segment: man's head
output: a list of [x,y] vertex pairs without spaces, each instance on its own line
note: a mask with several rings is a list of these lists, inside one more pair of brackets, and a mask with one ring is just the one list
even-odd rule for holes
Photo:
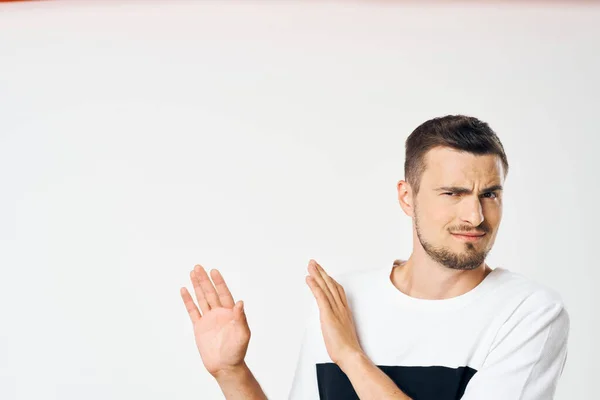
[[[508,163],[502,144],[492,129],[485,123],[475,118],[461,115],[436,118],[427,121],[416,128],[406,140],[405,179],[398,182],[398,197],[403,210],[413,218],[413,231],[417,239],[415,251],[423,251],[433,260],[451,269],[469,270],[481,266],[493,245],[502,218],[502,187],[508,171]],[[481,235],[477,237],[459,236],[460,232],[467,235]]]

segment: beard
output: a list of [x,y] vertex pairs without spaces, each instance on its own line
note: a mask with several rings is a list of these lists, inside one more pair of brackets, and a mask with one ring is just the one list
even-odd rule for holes
[[[459,270],[472,270],[480,266],[484,261],[490,249],[478,250],[473,243],[465,243],[465,251],[461,253],[457,253],[446,247],[435,246],[424,239],[419,227],[417,208],[415,207],[415,226],[418,238],[423,248],[430,258],[442,265],[448,268]],[[481,225],[479,229],[487,233],[490,230]]]

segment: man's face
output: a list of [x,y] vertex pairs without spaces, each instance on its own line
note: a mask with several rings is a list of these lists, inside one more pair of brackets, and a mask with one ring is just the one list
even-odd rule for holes
[[[504,172],[500,158],[495,155],[477,155],[459,151],[446,147],[439,147],[429,150],[425,157],[426,168],[421,178],[420,189],[414,201],[414,229],[424,250],[432,259],[449,268],[463,270],[471,270],[481,265],[493,245],[500,224],[502,213],[502,186],[504,182]],[[460,234],[480,236],[460,236]]]

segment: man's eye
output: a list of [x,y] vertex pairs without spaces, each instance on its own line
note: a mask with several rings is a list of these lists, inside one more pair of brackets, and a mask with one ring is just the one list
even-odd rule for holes
[[451,192],[446,192],[442,194],[446,195],[453,195],[453,193]]
[[485,193],[484,196],[488,195],[492,195],[494,197],[487,197],[490,198],[496,198],[497,196],[498,195],[494,192],[487,192],[489,193]]

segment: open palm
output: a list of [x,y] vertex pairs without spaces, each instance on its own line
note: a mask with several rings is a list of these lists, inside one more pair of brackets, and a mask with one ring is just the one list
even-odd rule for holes
[[205,367],[211,375],[215,376],[222,372],[229,370],[242,364],[246,354],[251,334],[247,322],[242,301],[235,302],[224,280],[219,271],[215,269],[211,270],[211,274],[215,287],[203,267],[197,264],[190,273],[190,276],[200,311],[196,305],[187,289],[182,286],[180,293],[193,324],[196,344]]

